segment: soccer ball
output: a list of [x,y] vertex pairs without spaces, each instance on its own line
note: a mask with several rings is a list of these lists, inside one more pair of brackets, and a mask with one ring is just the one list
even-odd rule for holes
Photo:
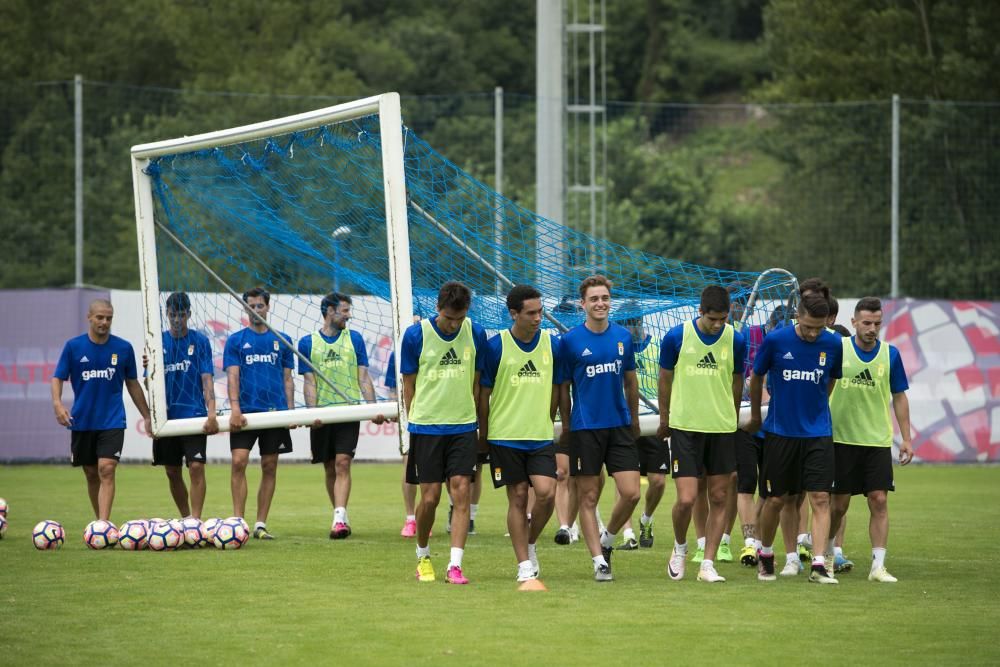
[[249,538],[249,531],[244,520],[237,517],[232,517],[223,521],[217,525],[213,541],[216,547],[225,550],[239,549],[244,545]]
[[89,548],[97,550],[112,547],[118,542],[119,536],[117,529],[112,522],[101,520],[97,520],[88,524],[84,533],[84,542]]
[[7,522],[6,518],[2,515],[0,515],[0,539],[3,539],[6,533],[7,529]]
[[147,539],[149,549],[156,551],[169,551],[177,549],[180,545],[184,543],[183,531],[178,529],[173,522],[162,521],[155,523],[151,523]]
[[205,546],[210,542],[205,532],[203,523],[198,519],[194,517],[189,517],[182,520],[184,540],[187,546],[194,548],[199,548]]
[[147,539],[148,535],[148,528],[146,522],[142,520],[134,520],[123,523],[119,530],[119,544],[123,549],[136,551],[146,549],[148,545]]
[[214,546],[214,539],[216,530],[218,526],[222,521],[220,518],[210,518],[203,522],[203,531],[208,542],[208,545]]
[[8,511],[8,504],[6,500],[0,497],[0,516],[6,518]]
[[64,530],[60,523],[50,520],[43,520],[34,527],[32,533],[33,545],[40,550],[52,550],[59,549],[62,545],[64,541]]

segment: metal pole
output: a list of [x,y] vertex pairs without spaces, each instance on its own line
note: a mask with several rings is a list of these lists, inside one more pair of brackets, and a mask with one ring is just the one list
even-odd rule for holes
[[[503,189],[503,113],[504,109],[503,88],[497,85],[494,96],[495,140],[495,219],[494,240],[495,244],[494,257],[494,265],[502,272],[502,254],[504,227],[504,214],[502,193]],[[503,293],[501,283],[498,278],[496,285],[497,294]]]
[[891,281],[890,296],[895,299],[899,297],[899,167],[900,163],[899,146],[900,116],[900,99],[898,94],[893,94],[892,99],[892,131],[891,166]]
[[83,235],[84,213],[83,188],[83,78],[81,74],[76,74],[74,78],[74,135],[75,151],[74,155],[75,173],[75,287],[79,288],[83,286]]
[[[556,0],[536,0],[536,177],[536,211],[542,217],[559,224],[565,224],[564,199],[564,115],[565,109],[564,50],[563,46],[564,30],[563,2]],[[561,234],[555,232],[546,237],[537,236],[537,272],[539,282],[545,282],[546,277],[565,273],[564,240]]]

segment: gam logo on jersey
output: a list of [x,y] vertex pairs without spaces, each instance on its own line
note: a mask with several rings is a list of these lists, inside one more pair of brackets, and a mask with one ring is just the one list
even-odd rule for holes
[[187,373],[190,367],[192,362],[186,359],[179,362],[174,363],[166,364],[164,369],[166,373],[176,372]]
[[88,370],[82,371],[81,375],[82,381],[88,381],[92,379],[101,379],[112,380],[115,374],[116,369],[110,367],[105,369]]
[[822,380],[824,375],[824,370],[820,369],[816,369],[812,371],[807,371],[788,369],[782,370],[782,378],[786,381],[804,381],[811,382],[818,385]]
[[592,378],[600,374],[613,373],[619,375],[621,374],[622,364],[622,360],[618,359],[617,361],[600,364],[594,364],[586,366],[585,370],[588,378]]
[[247,354],[244,358],[246,366],[252,365],[255,363],[262,363],[275,364],[279,356],[277,352],[266,354]]

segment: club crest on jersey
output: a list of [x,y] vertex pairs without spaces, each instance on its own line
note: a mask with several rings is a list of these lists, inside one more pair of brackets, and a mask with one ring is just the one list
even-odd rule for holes
[[189,344],[187,352],[188,356],[192,356],[194,353],[195,347],[193,344]]
[[278,341],[273,341],[273,348],[275,352],[279,351],[279,345]]
[[825,366],[826,362],[827,356],[826,352],[820,352],[819,355],[819,362],[818,362],[820,366]]
[[618,344],[618,353],[621,357],[624,353],[624,346],[623,342],[619,341]]
[[115,353],[111,355],[111,360],[110,362],[112,366],[116,366],[117,364],[118,359],[118,355]]

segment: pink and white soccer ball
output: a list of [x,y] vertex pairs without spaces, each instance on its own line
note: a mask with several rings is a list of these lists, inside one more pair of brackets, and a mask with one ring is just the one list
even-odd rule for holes
[[0,515],[0,539],[4,538],[6,534],[8,523],[6,519],[3,515]]
[[199,548],[208,545],[209,541],[204,529],[204,524],[198,519],[194,517],[188,517],[182,520],[182,524],[185,543],[188,547],[195,548]]
[[51,520],[43,520],[34,526],[32,533],[32,538],[34,546],[40,550],[55,550],[60,548],[64,542],[65,536],[64,530],[62,526],[59,522]]
[[84,532],[84,542],[89,548],[97,550],[113,547],[117,544],[119,537],[118,531],[115,525],[109,521],[103,520],[95,520],[88,524]]
[[0,516],[7,517],[8,509],[8,503],[4,498],[0,498]]
[[219,518],[209,518],[203,522],[203,530],[209,544],[214,546],[214,539],[216,528],[223,520]]
[[123,523],[119,529],[119,544],[122,549],[134,551],[145,550],[148,546],[148,528],[147,523],[143,520],[134,520]]
[[232,517],[221,522],[216,528],[215,535],[213,540],[216,547],[220,549],[227,550],[239,549],[247,542],[250,534],[246,523],[242,518]]
[[151,523],[147,540],[149,549],[155,551],[168,551],[175,550],[183,544],[184,540],[183,533],[173,522],[167,521],[159,521],[161,522]]

